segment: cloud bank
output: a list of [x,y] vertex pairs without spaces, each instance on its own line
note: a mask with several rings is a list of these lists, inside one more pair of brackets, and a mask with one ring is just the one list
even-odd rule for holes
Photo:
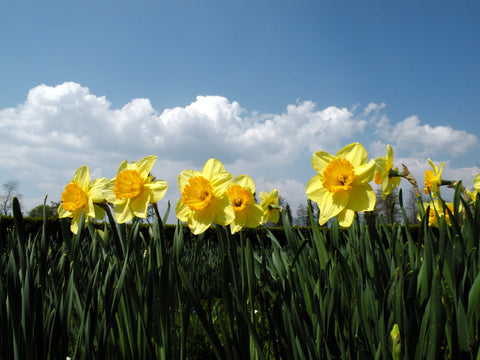
[[191,104],[159,111],[153,108],[149,99],[134,99],[119,109],[113,109],[106,97],[91,94],[88,88],[72,81],[55,86],[40,85],[30,90],[24,103],[12,108],[0,109],[0,143],[2,182],[17,177],[28,190],[28,196],[36,201],[46,192],[53,193],[56,201],[77,167],[88,163],[94,176],[113,177],[121,160],[137,160],[149,154],[158,155],[157,167],[158,177],[169,181],[169,193],[176,197],[176,176],[184,168],[200,168],[208,158],[217,157],[230,169],[248,174],[257,181],[257,191],[267,191],[271,189],[258,189],[258,183],[268,186],[275,186],[300,202],[304,187],[313,174],[310,165],[311,154],[319,149],[335,153],[341,146],[368,138],[368,134],[375,134],[375,140],[365,146],[376,151],[371,156],[384,155],[384,145],[391,143],[397,155],[406,158],[422,158],[432,154],[454,156],[463,155],[478,148],[477,136],[446,126],[432,126],[422,123],[416,115],[394,124],[383,112],[386,104],[369,104],[360,115],[353,109],[333,106],[317,110],[315,102],[305,101],[287,105],[285,111],[279,114],[263,114],[243,109],[239,103],[220,96],[198,96]]

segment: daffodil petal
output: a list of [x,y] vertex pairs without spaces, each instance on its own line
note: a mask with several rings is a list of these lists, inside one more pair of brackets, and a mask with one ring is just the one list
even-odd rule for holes
[[260,199],[260,206],[265,209],[268,210],[268,206],[271,204],[276,205],[278,205],[278,191],[277,189],[273,189],[270,193],[262,192],[261,191],[259,195]]
[[99,203],[103,201],[104,197],[103,190],[108,182],[108,178],[103,178],[99,179],[94,179],[90,185],[89,194],[90,200],[91,198],[94,203]]
[[85,214],[86,218],[91,217],[95,218],[95,210],[94,206],[93,201],[89,198],[85,208]]
[[192,232],[196,235],[202,233],[208,229],[214,220],[214,212],[207,210],[192,212],[189,221],[189,226]]
[[366,149],[361,144],[357,142],[358,143],[353,143],[346,146],[339,151],[336,155],[337,158],[344,158],[350,161],[351,164],[356,168],[361,165],[366,163],[368,157]]
[[188,206],[183,203],[182,199],[179,199],[179,200],[176,205],[175,210],[175,212],[179,220],[183,222],[187,222],[191,211]]
[[234,234],[241,230],[243,228],[242,224],[236,222],[236,220],[233,221],[233,222],[229,224],[230,228],[231,234]]
[[130,199],[130,201],[129,206],[134,215],[141,218],[146,218],[147,211],[148,209],[150,196],[150,192],[147,190],[143,190],[139,195],[134,198]]
[[359,186],[353,187],[349,190],[350,196],[349,194],[348,204],[345,206],[349,209],[356,211],[370,211],[374,209],[376,201],[376,197],[375,193],[369,184],[365,184]]
[[253,179],[247,175],[243,174],[238,176],[233,179],[233,183],[241,186],[249,190],[253,195],[255,192],[255,187]]
[[257,204],[253,204],[248,207],[248,211],[246,212],[245,227],[252,228],[259,226],[263,215],[263,210],[261,206]]
[[354,181],[355,185],[367,183],[371,181],[372,181],[375,176],[376,164],[374,160],[372,159],[371,161],[366,164],[361,165],[355,168],[354,169],[355,176]]
[[267,217],[262,219],[262,223],[267,221],[271,221],[273,223],[278,223],[279,221],[280,215],[280,211],[277,209],[272,209],[274,210],[270,210],[267,214]]
[[161,200],[164,196],[168,188],[168,184],[165,181],[157,180],[147,184],[143,185],[150,190],[150,198],[149,202],[157,202]]
[[218,160],[216,159],[209,159],[205,164],[202,170],[202,175],[208,180],[212,180],[214,176],[225,171],[224,165]]
[[382,189],[382,198],[385,199],[387,195],[388,195],[391,193],[392,189],[392,183],[388,177],[389,176],[385,176],[382,181],[381,187]]
[[63,205],[60,205],[57,210],[58,216],[60,218],[71,217],[71,212],[63,208]]
[[113,178],[106,183],[102,191],[102,194],[105,200],[110,203],[114,204],[123,203],[123,200],[118,199],[115,194],[114,190],[116,178]]
[[222,197],[214,199],[214,204],[211,204],[217,209],[214,214],[214,222],[220,225],[229,225],[235,218],[235,214],[232,206],[231,205],[229,197],[226,195],[222,196]]
[[128,199],[128,200],[116,205],[114,209],[114,217],[117,223],[122,224],[120,223],[125,223],[130,221],[133,219],[134,215],[130,209],[129,205],[130,199]]
[[263,201],[267,199],[269,194],[265,192],[261,191],[259,194],[260,201]]
[[394,157],[393,150],[390,144],[388,144],[387,147],[386,161],[389,166],[389,168],[392,168],[393,166],[393,159]]
[[231,173],[226,172],[218,174],[212,178],[210,182],[213,189],[213,194],[214,192],[215,196],[220,197],[224,195],[228,189],[230,187],[233,176]]
[[89,188],[91,179],[90,174],[89,168],[87,165],[83,165],[77,169],[74,176],[73,181],[75,181],[81,189],[85,191]]
[[379,157],[375,160],[377,167],[377,169],[382,173],[388,170],[388,166],[387,159],[384,157]]
[[71,223],[70,230],[71,228],[72,233],[77,234],[79,226],[82,225],[83,227],[83,224],[80,224],[80,222],[82,215],[83,211],[75,211],[72,218]]
[[137,168],[139,172],[142,179],[146,179],[149,175],[156,161],[157,157],[153,155],[149,155],[140,160],[137,164]]
[[117,174],[118,174],[128,169],[129,169],[129,165],[127,161],[125,160],[123,160],[120,164],[117,170]]
[[355,212],[349,209],[345,209],[337,215],[337,222],[338,220],[340,226],[343,227],[350,227],[353,222],[355,214]]
[[334,193],[327,192],[325,196],[323,196],[322,201],[318,203],[320,211],[320,217],[327,220],[335,216],[344,209],[347,204],[349,200],[349,193],[346,191],[338,191]]
[[178,184],[178,189],[179,187],[180,192],[183,192],[185,186],[191,178],[197,177],[203,175],[201,173],[195,170],[183,170],[179,175],[177,180]]
[[480,191],[480,174],[479,174],[477,175],[476,175],[473,181],[473,186],[474,190]]
[[397,176],[395,177],[390,178],[390,182],[392,186],[393,189],[395,189],[399,186],[401,179],[401,177]]
[[323,200],[322,199],[329,191],[325,188],[321,186],[323,179],[322,175],[317,174],[310,180],[306,187],[306,194],[308,198],[315,202],[319,203]]
[[316,151],[312,156],[311,163],[314,170],[316,171],[320,174],[322,174],[325,169],[329,164],[335,157],[332,155],[324,151]]

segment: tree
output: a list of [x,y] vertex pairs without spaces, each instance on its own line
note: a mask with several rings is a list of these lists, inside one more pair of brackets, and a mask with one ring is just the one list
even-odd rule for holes
[[385,197],[385,199],[382,198],[382,191],[379,187],[376,192],[376,201],[375,210],[377,214],[382,215],[387,223],[390,224],[397,222],[401,219],[401,210],[399,205],[398,196],[398,189],[394,189],[390,194]]
[[407,216],[408,221],[410,225],[414,224],[418,224],[420,222],[418,218],[417,199],[417,195],[413,187],[410,187],[407,195],[407,199],[404,199],[404,205]]
[[307,226],[310,224],[308,210],[308,206],[300,202],[296,210],[296,224],[299,226]]
[[309,208],[311,209],[314,221],[318,223],[319,211],[318,204],[309,199],[308,198],[305,204],[301,203],[297,206],[296,213],[295,221],[296,225],[301,226],[312,226],[310,217]]
[[[55,202],[51,201],[49,205],[45,204],[45,210],[47,218],[48,217],[58,217],[58,207],[60,204],[60,202]],[[39,218],[43,218],[44,205],[42,204],[41,204],[29,211],[29,217]]]
[[14,197],[21,198],[19,191],[20,182],[15,180],[11,180],[1,184],[4,191],[4,195],[0,195],[0,213],[7,216],[12,206],[12,201]]

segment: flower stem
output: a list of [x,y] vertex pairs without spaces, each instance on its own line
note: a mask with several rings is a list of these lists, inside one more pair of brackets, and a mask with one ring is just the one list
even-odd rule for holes
[[104,200],[104,201],[100,203],[96,203],[99,207],[103,209],[107,215],[108,218],[111,225],[111,228],[113,232],[114,236],[117,241],[120,241],[120,239],[115,220],[111,212],[111,209],[108,202]]
[[268,207],[269,205],[269,209],[278,209],[279,211],[283,211],[283,207],[279,205],[269,204]]
[[396,177],[404,177],[404,173],[402,172],[397,171],[399,170],[390,169],[389,172],[389,178]]
[[415,191],[418,198],[421,198],[421,194],[419,191],[418,186],[416,180],[406,166],[407,165],[402,164],[403,170],[403,175],[402,175],[405,179],[411,183]]
[[152,203],[151,204],[154,210],[156,217],[158,221],[161,221],[161,218],[159,212],[158,207],[156,202]]

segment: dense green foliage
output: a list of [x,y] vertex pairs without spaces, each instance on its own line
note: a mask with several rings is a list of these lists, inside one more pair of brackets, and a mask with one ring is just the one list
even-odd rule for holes
[[139,221],[130,225],[104,224],[102,229],[90,224],[75,235],[70,233],[68,220],[63,219],[53,227],[46,217],[36,233],[27,230],[17,202],[14,203],[14,228],[7,231],[6,246],[0,256],[0,358],[23,359],[97,358],[102,359],[194,359],[202,358],[243,359],[391,359],[393,342],[389,333],[397,323],[400,331],[400,359],[480,359],[480,257],[478,249],[480,234],[480,201],[472,208],[463,202],[464,214],[459,211],[462,200],[457,190],[450,227],[441,217],[438,228],[432,228],[424,219],[416,232],[410,232],[408,227],[398,225],[388,226],[381,217],[368,217],[365,225],[356,220],[349,229],[340,229],[335,221],[328,230],[314,226],[306,231],[291,227],[285,215],[281,239],[266,227],[260,232],[243,232],[233,237],[226,228],[216,227],[212,236],[205,234],[193,237],[180,224],[167,234],[161,220],[142,231]]

